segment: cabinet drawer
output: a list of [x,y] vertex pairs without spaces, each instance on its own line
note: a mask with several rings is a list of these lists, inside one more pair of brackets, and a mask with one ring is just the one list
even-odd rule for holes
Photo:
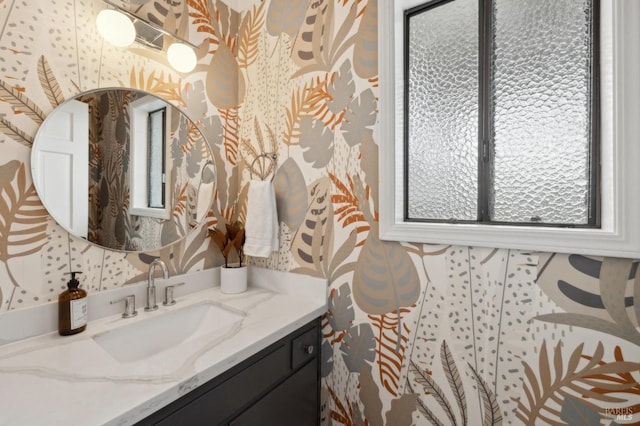
[[301,335],[292,340],[291,351],[291,368],[295,369],[309,360],[315,357],[319,349],[318,327],[314,327]]

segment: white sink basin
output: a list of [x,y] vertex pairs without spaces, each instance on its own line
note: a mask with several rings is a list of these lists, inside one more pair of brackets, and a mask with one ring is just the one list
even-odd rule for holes
[[204,302],[177,309],[164,313],[154,313],[152,317],[134,322],[93,336],[93,340],[114,358],[121,363],[135,362],[152,356],[181,344],[217,331],[228,329],[235,323],[242,319],[243,315],[211,303]]

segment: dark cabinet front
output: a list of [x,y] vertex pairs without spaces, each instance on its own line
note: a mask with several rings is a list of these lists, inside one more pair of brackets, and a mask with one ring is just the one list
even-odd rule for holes
[[197,388],[138,423],[140,425],[195,425],[224,425],[243,426],[272,424],[297,426],[318,425],[320,404],[319,357],[320,342],[319,319],[316,319],[205,384]]

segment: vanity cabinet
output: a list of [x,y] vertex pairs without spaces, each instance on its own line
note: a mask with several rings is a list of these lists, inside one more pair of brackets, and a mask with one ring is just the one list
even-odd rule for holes
[[318,425],[320,416],[320,320],[316,319],[273,344],[217,377],[202,385],[138,423],[140,425],[186,426],[191,425],[224,425],[237,426],[274,424],[285,426],[290,425],[295,426]]

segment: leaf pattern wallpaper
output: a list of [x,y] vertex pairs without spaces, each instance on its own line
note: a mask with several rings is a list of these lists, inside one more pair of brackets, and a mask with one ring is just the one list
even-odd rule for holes
[[[154,257],[163,257],[174,275],[221,264],[206,235],[206,228],[245,217],[247,188],[252,172],[274,177],[280,225],[280,248],[267,259],[250,259],[254,265],[329,279],[329,310],[322,320],[322,425],[493,425],[508,424],[597,425],[640,424],[640,277],[637,260],[473,247],[387,242],[378,239],[378,145],[390,142],[378,139],[377,0],[174,0],[169,8],[154,8],[162,0],[137,1],[131,8],[148,14],[161,9],[167,13],[152,18],[198,45],[198,66],[185,76],[172,71],[162,55],[134,44],[125,50],[110,46],[98,36],[93,21],[104,5],[100,0],[58,0],[42,1],[0,0],[0,311],[52,302],[67,282],[62,272],[80,269],[84,288],[93,293],[140,280]],[[59,103],[81,92],[102,87],[130,87],[154,93],[182,109],[206,136],[217,168],[214,202],[205,223],[177,243],[154,252],[126,253],[104,250],[70,236],[50,218],[36,195],[29,171],[31,145],[40,124]],[[276,154],[276,167],[249,168],[260,153]]]

